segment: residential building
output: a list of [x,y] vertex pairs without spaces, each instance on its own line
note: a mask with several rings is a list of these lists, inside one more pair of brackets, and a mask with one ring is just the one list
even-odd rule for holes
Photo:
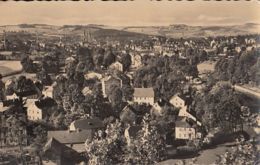
[[25,106],[27,109],[27,116],[28,120],[35,121],[39,120],[43,120],[47,115],[47,109],[51,107],[53,107],[57,105],[55,101],[53,99],[49,98],[46,98],[41,100],[33,99],[28,99],[26,102]]
[[175,139],[181,139],[188,140],[192,140],[196,138],[196,132],[195,128],[194,128],[186,121],[186,117],[179,117],[175,123]]
[[129,54],[131,55],[131,59],[132,63],[131,64],[131,68],[137,68],[141,66],[142,64],[142,59],[141,55],[133,53]]
[[113,69],[123,72],[123,64],[117,61],[113,63],[108,67],[111,69]]
[[43,148],[43,164],[54,165],[68,165],[77,164],[80,162],[85,161],[86,163],[86,158],[82,155],[76,151],[69,147],[64,144],[60,143],[59,141],[54,138],[50,138]]
[[38,120],[42,120],[44,117],[45,116],[44,113],[35,103],[37,100],[38,99],[29,99],[28,101],[27,99],[25,106],[27,109],[27,116],[28,120],[36,121]]
[[144,103],[152,105],[154,104],[154,97],[155,97],[153,88],[134,88],[133,101],[134,102],[138,103],[139,104]]
[[102,89],[103,95],[105,98],[108,96],[109,89],[111,89],[111,86],[114,85],[119,86],[117,87],[122,87],[122,80],[119,78],[112,76],[108,76],[104,78],[101,80],[102,85]]
[[76,131],[64,130],[58,130],[56,131],[48,131],[48,139],[55,138],[58,142],[67,146],[80,153],[85,151],[85,145],[84,145],[87,139],[90,140],[92,140],[93,136],[93,131],[91,130],[81,130]]
[[69,131],[86,130],[90,130],[97,131],[103,129],[104,129],[104,125],[102,121],[100,119],[96,118],[91,118],[93,119],[84,119],[76,120],[71,123],[69,127]]
[[189,108],[192,103],[192,99],[190,95],[188,94],[177,94],[175,95],[171,98],[169,102],[175,107],[180,109],[178,116],[181,117],[186,117],[191,119],[197,122],[198,125],[202,125],[201,124],[197,119],[192,113],[193,112],[189,110]]
[[53,86],[45,86],[42,92],[42,94],[46,97],[54,98],[53,97]]

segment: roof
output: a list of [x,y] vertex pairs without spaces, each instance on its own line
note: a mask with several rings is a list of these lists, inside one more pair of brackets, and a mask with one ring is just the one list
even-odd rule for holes
[[79,131],[58,130],[60,131],[48,131],[48,139],[54,138],[60,142],[60,143],[67,144],[73,144],[86,143],[84,142],[88,139],[92,139],[92,131],[90,130],[84,130],[77,132]]
[[1,55],[9,56],[12,55],[13,52],[11,51],[1,51],[0,54]]
[[75,129],[83,130],[87,130],[100,128],[104,128],[103,122],[99,119],[97,118],[94,118],[90,119],[83,119],[77,120],[72,122],[71,125],[74,125]]
[[[77,161],[80,159],[81,159],[81,157],[79,153],[73,149],[69,147],[64,144],[60,143],[57,139],[53,138],[50,138],[47,142],[43,148],[43,150],[45,155],[45,157],[49,150],[50,151],[49,154],[50,153],[54,154],[52,153],[58,154],[63,156],[61,157],[68,159],[68,160]],[[48,154],[47,155],[48,157]]]
[[17,96],[21,97],[25,97],[39,94],[36,92],[38,91],[32,90],[28,90],[30,91],[15,92]]
[[154,92],[153,88],[134,88],[134,97],[154,97]]
[[51,107],[57,105],[57,103],[55,102],[56,101],[51,98],[47,97],[47,98],[41,100],[35,101],[35,105],[39,108],[47,107]]
[[191,105],[192,104],[192,100],[191,96],[186,94],[187,95],[183,94],[180,94],[178,95],[183,101],[184,99],[185,105]]
[[191,127],[188,122],[187,122],[185,117],[178,117],[175,123],[175,127],[191,128]]

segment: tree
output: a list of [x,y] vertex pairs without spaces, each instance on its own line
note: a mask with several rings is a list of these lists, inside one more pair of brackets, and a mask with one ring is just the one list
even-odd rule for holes
[[111,103],[113,107],[118,106],[122,103],[122,99],[123,95],[122,91],[119,87],[115,85],[111,85],[110,88],[109,93],[108,91],[108,96],[109,100]]
[[2,80],[2,76],[0,73],[0,101],[6,100],[5,99],[5,85],[3,81]]
[[227,150],[225,153],[218,156],[219,159],[214,163],[219,164],[229,164],[233,165],[242,164],[249,165],[254,164],[258,164],[260,160],[259,159],[260,153],[256,146],[252,143],[243,141],[240,141],[238,145],[234,147],[233,146],[231,150]]
[[36,74],[36,78],[41,81],[42,84],[48,86],[52,84],[52,81],[50,75],[43,69],[42,68],[41,72],[37,72]]
[[142,129],[139,133],[139,134],[138,138],[134,139],[132,144],[131,145],[128,149],[128,153],[125,158],[126,161],[131,164],[147,164],[147,165],[159,163],[157,162],[164,160],[166,155],[166,147],[165,138],[161,135],[158,132],[157,128],[149,123],[150,121],[148,113],[144,118],[143,120]]
[[128,54],[123,54],[121,60],[122,65],[123,63],[123,69],[124,71],[128,71],[131,65],[132,61],[131,60],[131,56]]
[[107,50],[104,56],[103,64],[106,68],[110,66],[114,61],[115,63],[116,57],[115,55],[112,51],[112,49],[108,49],[110,50]]
[[106,131],[106,137],[104,138],[98,136],[91,141],[92,140],[87,140],[85,144],[86,149],[88,156],[89,161],[89,165],[93,165],[114,164],[120,164],[124,163],[123,158],[123,150],[124,142],[122,141],[123,129],[120,122],[116,121],[117,122],[108,125]]
[[25,56],[27,57],[22,58],[21,63],[22,66],[24,71],[29,73],[33,73],[37,71],[37,67],[36,66],[33,62],[29,57],[30,56]]

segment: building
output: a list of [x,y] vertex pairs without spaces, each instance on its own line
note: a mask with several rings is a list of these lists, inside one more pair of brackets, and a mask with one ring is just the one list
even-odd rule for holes
[[88,72],[88,73],[84,75],[85,79],[87,80],[96,79],[101,80],[103,76],[102,75],[102,74],[94,72]]
[[71,148],[61,143],[57,140],[54,138],[50,138],[43,148],[43,164],[54,165],[66,165],[77,164],[82,161],[86,161],[84,157],[79,153]]
[[132,54],[131,52],[130,56],[131,54],[131,59],[132,63],[131,64],[131,68],[137,68],[141,66],[142,64],[142,59],[141,55],[137,54]]
[[123,64],[117,61],[113,63],[108,67],[111,69],[113,69],[123,72]]
[[36,121],[38,120],[42,120],[44,117],[45,116],[44,113],[35,103],[37,100],[38,99],[29,99],[28,101],[27,99],[25,106],[27,109],[27,116],[28,120]]
[[122,86],[122,80],[119,78],[117,78],[113,76],[108,76],[104,78],[101,80],[102,85],[102,89],[103,95],[105,98],[108,96],[109,89],[111,89],[111,86],[114,85],[115,85],[121,88]]
[[90,130],[73,131],[67,130],[60,130],[56,131],[48,131],[48,139],[55,138],[58,142],[67,146],[80,153],[85,151],[85,145],[84,145],[87,139],[90,140],[92,140],[93,136],[93,132]]
[[28,120],[35,121],[39,120],[43,120],[47,115],[47,109],[51,107],[53,107],[57,105],[55,101],[53,99],[49,98],[46,98],[42,100],[32,99],[28,99],[26,102],[25,106],[27,109],[27,116]]
[[133,101],[139,104],[144,103],[152,105],[154,104],[154,97],[155,97],[153,88],[134,88]]
[[175,139],[177,139],[192,140],[196,138],[196,132],[195,128],[194,128],[187,122],[185,117],[179,117],[175,123]]
[[177,94],[175,95],[171,98],[169,102],[175,107],[180,109],[179,112],[178,116],[181,117],[186,117],[191,119],[197,122],[198,125],[201,125],[201,121],[200,123],[195,116],[196,115],[193,115],[189,109],[189,108],[192,103],[192,99],[190,95],[186,94],[187,95],[181,94]]
[[45,86],[42,92],[42,94],[46,97],[54,98],[53,97],[53,86]]
[[100,130],[104,128],[104,124],[103,123],[100,119],[96,118],[91,118],[93,119],[84,119],[76,120],[71,123],[69,127],[69,131],[87,130],[91,130],[96,131]]

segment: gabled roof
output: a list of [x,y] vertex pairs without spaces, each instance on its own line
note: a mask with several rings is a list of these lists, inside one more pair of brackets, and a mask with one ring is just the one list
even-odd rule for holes
[[58,131],[48,131],[48,139],[54,138],[60,142],[60,143],[65,144],[75,144],[86,143],[84,142],[88,139],[92,139],[92,131],[90,130],[83,130],[78,132],[76,131],[60,130]]
[[134,97],[154,97],[154,92],[153,88],[134,88]]
[[33,90],[28,90],[30,91],[15,92],[17,96],[22,97],[29,97],[27,96],[37,95],[38,94],[37,91]]
[[190,128],[191,128],[191,125],[186,121],[186,117],[178,117],[175,123],[175,127]]
[[75,129],[84,130],[89,130],[93,129],[104,128],[103,122],[99,119],[97,118],[94,118],[90,119],[83,119],[77,120],[72,122],[71,125],[74,125]]

